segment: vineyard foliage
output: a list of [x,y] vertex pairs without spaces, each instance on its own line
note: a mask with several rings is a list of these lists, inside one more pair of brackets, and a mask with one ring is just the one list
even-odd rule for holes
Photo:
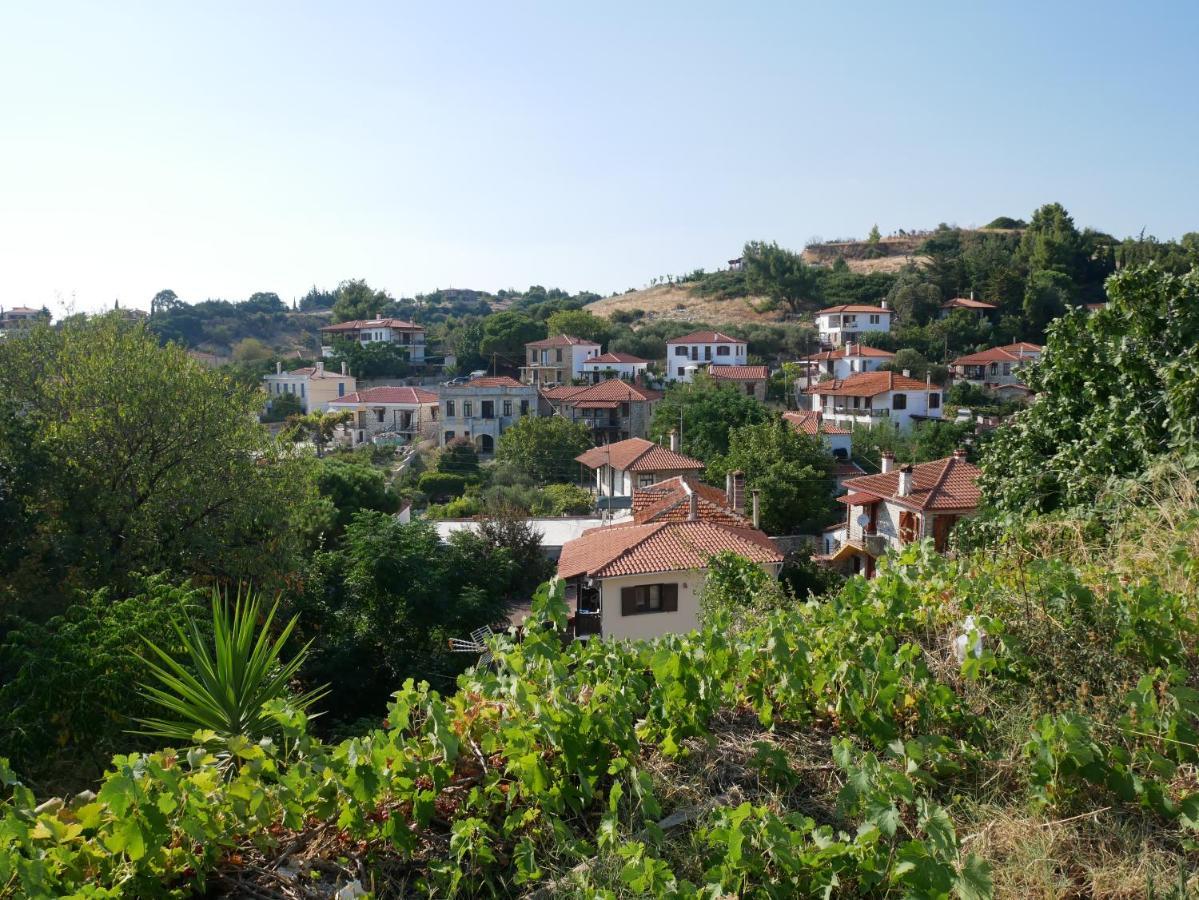
[[[258,742],[200,733],[193,748],[117,756],[96,793],[40,802],[7,766],[0,769],[6,795],[0,809],[0,896],[150,897],[201,894],[253,854],[272,859],[313,829],[326,831],[336,854],[361,860],[369,888],[382,895],[519,896],[545,883],[560,893],[689,897],[851,895],[980,898],[994,894],[996,871],[979,833],[963,834],[980,805],[999,795],[1010,809],[1058,820],[1103,815],[1151,832],[1170,859],[1194,861],[1199,817],[1199,702],[1195,594],[1157,581],[1003,552],[948,561],[915,544],[887,563],[875,580],[851,579],[832,597],[741,617],[735,624],[716,606],[702,631],[640,643],[562,641],[566,609],[560,590],[541,588],[525,639],[495,638],[495,667],[467,671],[450,697],[409,680],[396,692],[377,730],[332,745],[308,734],[305,714],[279,700],[265,707],[280,736]],[[705,798],[681,833],[656,824],[682,804],[675,788],[691,760],[719,746],[730,723],[757,736],[745,766],[754,771]],[[802,761],[774,740],[800,734],[819,755]],[[1180,543],[1172,560],[1198,582],[1193,555]],[[955,655],[955,639],[964,634],[969,652]],[[1194,515],[1179,540],[1194,540]]]

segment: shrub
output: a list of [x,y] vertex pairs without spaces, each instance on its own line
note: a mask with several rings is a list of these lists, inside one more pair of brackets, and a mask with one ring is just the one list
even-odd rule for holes
[[441,500],[461,496],[466,490],[467,481],[462,475],[437,471],[439,472],[426,472],[419,478],[419,489],[433,499]]

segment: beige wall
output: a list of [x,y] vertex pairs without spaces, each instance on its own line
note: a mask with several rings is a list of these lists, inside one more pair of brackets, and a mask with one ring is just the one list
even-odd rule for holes
[[[694,570],[634,576],[623,576],[601,579],[602,634],[607,638],[633,640],[648,639],[669,633],[684,633],[699,628],[699,601],[705,576],[704,571]],[[678,585],[678,610],[674,612],[646,613],[628,616],[621,615],[621,588],[626,587],[658,583]]]

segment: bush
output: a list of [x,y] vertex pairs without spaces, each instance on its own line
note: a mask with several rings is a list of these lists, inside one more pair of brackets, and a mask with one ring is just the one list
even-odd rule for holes
[[572,484],[553,484],[543,488],[541,502],[535,512],[540,515],[560,516],[571,515],[585,515],[594,508],[595,500],[591,493],[585,489]]
[[442,472],[426,472],[419,478],[419,489],[433,499],[441,500],[460,496],[466,491],[467,481],[462,475]]

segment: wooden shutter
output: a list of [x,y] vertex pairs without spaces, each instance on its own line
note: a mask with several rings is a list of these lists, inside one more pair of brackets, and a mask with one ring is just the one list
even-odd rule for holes
[[624,616],[636,614],[638,607],[638,587],[625,587],[621,589],[621,614]]
[[661,607],[664,612],[674,612],[678,610],[678,584],[664,584],[660,586]]

